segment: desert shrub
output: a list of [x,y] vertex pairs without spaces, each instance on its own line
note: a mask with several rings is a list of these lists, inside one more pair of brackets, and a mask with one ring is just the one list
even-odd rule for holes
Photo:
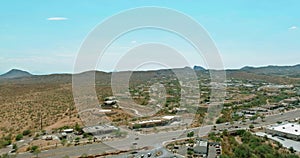
[[17,141],[21,140],[23,138],[23,134],[18,134],[15,139]]
[[26,136],[31,134],[31,130],[24,130],[23,132],[23,136]]

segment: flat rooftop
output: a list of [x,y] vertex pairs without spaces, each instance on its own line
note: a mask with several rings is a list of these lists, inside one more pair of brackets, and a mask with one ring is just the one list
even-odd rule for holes
[[105,131],[111,130],[115,130],[119,129],[113,126],[107,125],[100,125],[102,126],[98,125],[100,126],[95,126],[87,127],[83,128],[83,131],[87,133],[93,133],[99,131]]
[[300,124],[294,123],[288,123],[284,124],[275,126],[272,126],[267,129],[270,129],[276,131],[283,132],[281,133],[286,133],[296,135],[300,135]]
[[142,121],[138,122],[138,124],[142,124],[153,123],[161,122],[163,120],[145,120],[147,121]]
[[131,123],[134,124],[144,124],[153,123],[157,123],[162,122],[167,120],[171,120],[175,118],[180,118],[177,116],[164,116],[159,119],[154,119],[148,120],[140,121],[136,123]]
[[199,145],[198,143],[199,146],[207,147],[208,146],[208,142],[206,141],[199,141]]

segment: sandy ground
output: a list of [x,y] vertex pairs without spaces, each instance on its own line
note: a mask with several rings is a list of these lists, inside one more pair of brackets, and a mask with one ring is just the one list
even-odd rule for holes
[[78,118],[74,118],[68,119],[70,118],[65,118],[60,120],[54,124],[44,128],[46,130],[50,130],[59,128],[65,126],[73,126],[77,123],[80,125],[82,125],[82,123],[80,119]]

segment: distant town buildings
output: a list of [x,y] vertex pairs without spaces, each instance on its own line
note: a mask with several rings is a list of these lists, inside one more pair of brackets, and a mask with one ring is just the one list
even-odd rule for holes
[[261,87],[260,88],[259,86],[258,91],[273,92],[277,92],[281,90],[282,89],[291,89],[295,87],[292,85],[266,85]]

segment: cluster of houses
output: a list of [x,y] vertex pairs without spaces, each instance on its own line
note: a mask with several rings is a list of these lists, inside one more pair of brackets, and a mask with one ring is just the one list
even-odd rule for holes
[[300,102],[300,98],[298,97],[293,97],[291,98],[285,99],[279,102],[279,103],[267,105],[263,105],[259,107],[249,108],[245,110],[242,110],[239,112],[234,113],[240,116],[244,116],[245,118],[249,118],[257,114],[264,114],[264,115],[272,113],[273,110],[284,110],[286,107],[291,106],[296,106],[294,107],[300,106],[299,104]]

